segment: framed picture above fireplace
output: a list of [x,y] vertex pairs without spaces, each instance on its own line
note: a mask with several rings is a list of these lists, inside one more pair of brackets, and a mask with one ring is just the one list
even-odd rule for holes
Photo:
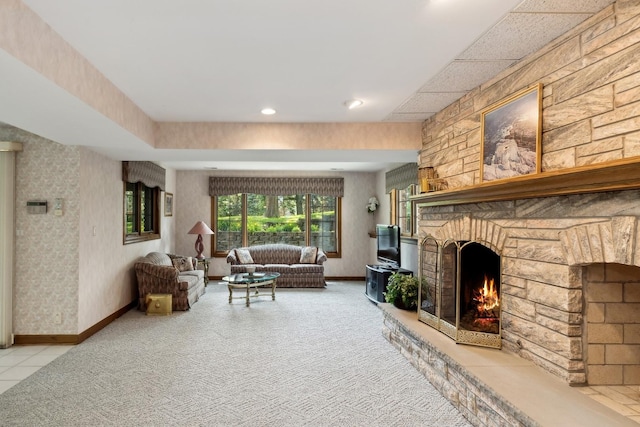
[[483,110],[481,114],[481,150],[480,181],[484,182],[511,178],[540,172],[541,156],[541,133],[542,83],[521,91]]

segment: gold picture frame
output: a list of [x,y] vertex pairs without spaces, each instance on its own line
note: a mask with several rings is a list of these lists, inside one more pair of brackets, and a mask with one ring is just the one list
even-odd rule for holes
[[534,86],[523,90],[483,110],[481,114],[481,131],[480,182],[485,182],[506,179],[540,172],[541,168],[542,90],[542,84],[538,83]]
[[171,193],[165,192],[164,203],[164,216],[172,216],[173,212],[173,194]]

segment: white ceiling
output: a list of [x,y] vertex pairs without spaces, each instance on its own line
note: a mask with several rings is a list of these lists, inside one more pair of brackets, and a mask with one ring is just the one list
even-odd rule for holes
[[[311,3],[299,0],[91,0],[22,0],[155,121],[222,122],[420,122],[528,54],[536,50],[614,1],[608,0],[332,0]],[[177,169],[194,169],[213,165],[210,160],[217,159],[216,168],[324,170],[336,168],[348,170],[376,170],[391,162],[416,161],[416,151],[385,152],[385,164],[379,164],[380,153],[310,152],[254,150],[143,150],[139,155]],[[366,104],[350,111],[342,103],[351,98],[361,98]],[[103,151],[113,157],[128,158],[134,153],[114,153],[112,148],[102,147]],[[275,116],[262,116],[259,109],[269,106],[278,110]],[[314,162],[299,163],[312,157]]]

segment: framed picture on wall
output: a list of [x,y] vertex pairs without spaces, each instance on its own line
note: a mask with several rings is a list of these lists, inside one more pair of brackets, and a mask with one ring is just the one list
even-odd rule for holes
[[485,109],[481,114],[481,130],[482,134],[480,176],[482,182],[511,178],[540,172],[541,156],[541,132],[542,84],[539,84],[521,91]]
[[164,216],[172,216],[173,210],[173,194],[171,193],[165,192],[164,205]]

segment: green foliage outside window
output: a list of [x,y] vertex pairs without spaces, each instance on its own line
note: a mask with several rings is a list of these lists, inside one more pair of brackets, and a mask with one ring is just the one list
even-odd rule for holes
[[[280,243],[303,244],[319,246],[329,252],[337,248],[337,239],[336,232],[338,225],[336,214],[337,198],[313,195],[270,196],[254,194],[238,194],[216,197],[216,251],[225,251],[237,246],[264,243]],[[311,241],[307,241],[306,229],[310,227]],[[243,231],[243,212],[246,212],[246,225]]]

